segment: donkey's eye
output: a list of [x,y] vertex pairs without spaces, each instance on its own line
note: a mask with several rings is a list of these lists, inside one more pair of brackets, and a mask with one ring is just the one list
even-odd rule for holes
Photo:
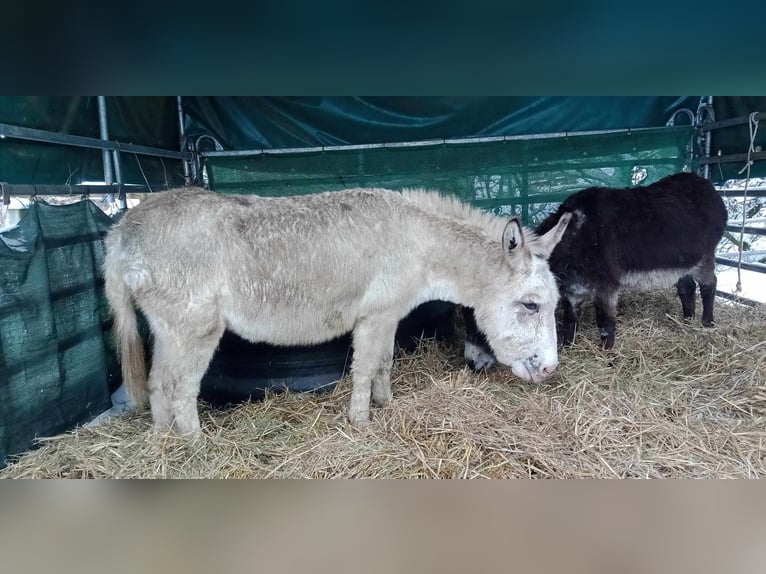
[[539,311],[539,305],[536,303],[528,302],[524,302],[526,303],[522,303],[525,308],[530,311],[535,313]]

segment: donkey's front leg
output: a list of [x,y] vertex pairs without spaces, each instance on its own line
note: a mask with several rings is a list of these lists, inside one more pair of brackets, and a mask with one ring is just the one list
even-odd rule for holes
[[562,297],[563,317],[563,326],[562,343],[565,347],[573,345],[582,314],[583,298],[580,296],[566,294]]
[[393,354],[393,347],[391,347],[388,352],[381,357],[379,368],[372,380],[372,401],[378,406],[383,406],[389,403],[392,399],[391,381],[390,378],[392,368]]
[[370,400],[373,394],[377,405],[387,402],[391,399],[390,374],[393,352],[394,338],[398,320],[377,316],[362,318],[354,328],[353,336],[352,393],[349,411],[349,419],[352,424],[359,425],[369,422]]

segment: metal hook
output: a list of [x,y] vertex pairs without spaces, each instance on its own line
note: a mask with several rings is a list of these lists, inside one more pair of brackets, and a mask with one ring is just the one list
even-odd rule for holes
[[225,151],[222,145],[214,136],[207,134],[203,134],[196,138],[194,146],[197,153],[200,153],[200,142],[205,139],[210,139],[213,143],[216,151]]
[[677,110],[671,115],[670,119],[666,122],[666,126],[674,126],[676,116],[680,113],[684,113],[689,115],[690,125],[694,125],[695,119],[694,113],[690,110],[686,108],[682,108]]

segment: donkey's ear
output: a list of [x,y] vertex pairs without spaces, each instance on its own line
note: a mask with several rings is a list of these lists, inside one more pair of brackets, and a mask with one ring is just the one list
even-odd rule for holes
[[556,225],[538,239],[538,244],[545,257],[548,258],[562,238],[572,218],[572,213],[563,213]]
[[503,248],[506,255],[511,255],[520,252],[524,246],[524,235],[521,221],[518,216],[513,216],[507,223],[503,231],[502,242]]

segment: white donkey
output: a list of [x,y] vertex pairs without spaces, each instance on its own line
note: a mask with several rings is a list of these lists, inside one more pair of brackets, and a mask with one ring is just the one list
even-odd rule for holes
[[[369,420],[370,398],[380,405],[392,399],[390,380],[396,324],[420,303],[438,299],[473,307],[478,325],[485,334],[499,362],[509,365],[517,376],[527,380],[541,381],[557,368],[557,355],[554,311],[558,298],[558,287],[546,261],[568,224],[568,217],[541,238],[523,229],[517,217],[503,222],[502,245],[497,244],[499,219],[435,192],[361,189],[279,198],[223,195],[194,188],[160,192],[129,211],[106,237],[105,290],[114,316],[114,328],[126,389],[139,408],[149,399],[156,429],[187,433],[200,431],[197,404],[200,383],[225,328],[250,341],[282,345],[311,345],[353,331],[352,395],[348,418],[356,425]],[[136,306],[144,313],[154,337],[153,358],[148,378],[142,344],[136,327]]]

